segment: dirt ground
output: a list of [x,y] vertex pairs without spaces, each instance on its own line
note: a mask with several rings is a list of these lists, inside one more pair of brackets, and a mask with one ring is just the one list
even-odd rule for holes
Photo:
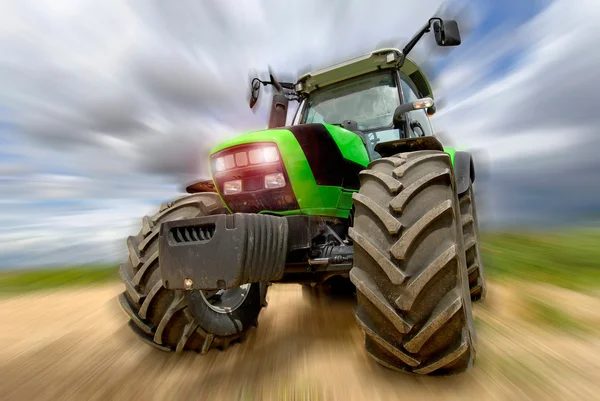
[[596,400],[600,398],[600,297],[596,294],[580,294],[557,288],[517,284],[490,285],[487,301],[474,307],[479,345],[475,367],[467,374],[440,378],[411,376],[384,369],[370,359],[363,348],[363,336],[353,317],[354,302],[349,300],[320,301],[306,297],[298,285],[273,285],[270,290],[268,306],[260,316],[258,329],[253,330],[244,343],[234,345],[225,352],[211,350],[207,355],[164,353],[138,340],[126,325],[127,317],[119,308],[115,297],[121,290],[121,284],[85,289],[73,289],[0,299],[0,400],[176,400],[349,400],[444,399],[525,400],[554,399]]

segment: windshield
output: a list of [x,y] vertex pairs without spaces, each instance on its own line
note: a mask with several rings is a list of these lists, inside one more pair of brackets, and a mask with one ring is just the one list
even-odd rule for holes
[[400,104],[398,90],[392,72],[388,71],[379,71],[354,78],[323,88],[309,95],[306,108],[303,114],[302,123],[321,123],[338,124],[346,120],[353,120],[357,122],[359,130],[364,131],[391,126],[395,109]]

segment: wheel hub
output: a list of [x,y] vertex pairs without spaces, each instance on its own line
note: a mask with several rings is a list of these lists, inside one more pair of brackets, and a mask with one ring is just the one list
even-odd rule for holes
[[251,284],[249,283],[235,288],[222,290],[204,290],[200,291],[203,300],[209,308],[218,313],[226,314],[237,310],[244,302],[249,293]]

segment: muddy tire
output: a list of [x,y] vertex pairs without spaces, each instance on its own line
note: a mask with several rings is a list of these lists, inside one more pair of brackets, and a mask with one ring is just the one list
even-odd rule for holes
[[360,191],[354,194],[355,220],[349,236],[354,240],[354,266],[349,275],[356,288],[358,301],[356,320],[365,332],[365,346],[370,356],[388,368],[418,374],[442,375],[463,372],[471,367],[475,357],[475,339],[460,222],[459,206],[452,166],[448,154],[436,151],[416,151],[376,160],[360,173]]
[[472,186],[469,186],[469,190],[459,196],[461,216],[461,221],[463,232],[463,240],[465,247],[467,272],[469,279],[470,295],[472,301],[484,300],[486,296],[487,289],[480,250],[479,229],[474,194],[473,196]]
[[119,297],[120,305],[130,318],[129,326],[144,341],[164,351],[191,349],[203,353],[214,347],[225,349],[232,342],[241,340],[252,325],[256,325],[260,309],[266,305],[266,284],[260,283],[247,285],[243,289],[245,298],[232,313],[218,313],[219,309],[210,307],[210,297],[199,291],[167,290],[163,285],[158,261],[158,234],[160,226],[163,222],[228,212],[217,194],[209,193],[200,193],[181,197],[170,203],[163,203],[158,212],[152,217],[147,216],[142,219],[142,230],[135,236],[131,236],[126,240],[130,258],[120,266],[120,274],[126,289]]

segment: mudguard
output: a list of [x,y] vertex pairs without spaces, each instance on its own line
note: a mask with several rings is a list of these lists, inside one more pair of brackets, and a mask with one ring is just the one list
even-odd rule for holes
[[374,149],[383,157],[388,157],[400,153],[424,150],[435,150],[444,151],[444,148],[437,138],[433,136],[422,136],[424,137],[410,138],[406,138],[377,144]]
[[468,152],[460,151],[456,151],[454,158],[454,167],[458,194],[462,194],[466,192],[469,188],[470,184],[475,181],[475,171],[473,162],[471,154]]

